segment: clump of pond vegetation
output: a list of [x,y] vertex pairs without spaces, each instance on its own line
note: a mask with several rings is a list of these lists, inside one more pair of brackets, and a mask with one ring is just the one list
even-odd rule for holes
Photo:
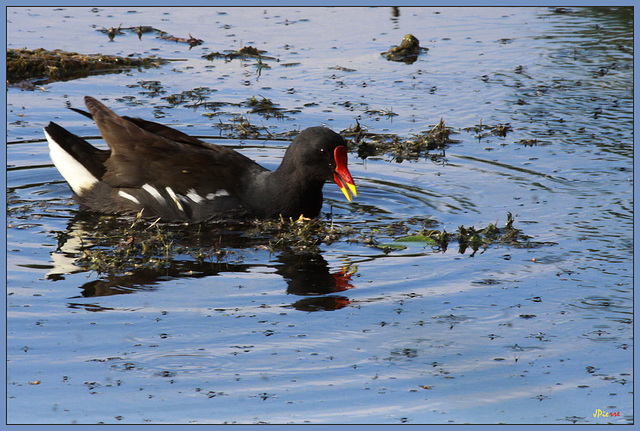
[[292,113],[290,114],[301,112],[298,110],[285,110],[281,108],[271,100],[266,98],[262,97],[258,99],[254,95],[243,104],[251,108],[250,113],[256,113],[268,119],[272,117],[279,119],[285,118],[285,113]]
[[463,130],[471,133],[475,133],[477,139],[482,139],[489,136],[493,136],[506,137],[508,132],[512,132],[513,129],[510,123],[493,125],[489,125],[483,124],[481,120],[480,123],[476,125],[464,128]]
[[353,139],[352,146],[361,159],[382,154],[390,154],[397,163],[406,160],[415,160],[421,157],[430,158],[434,160],[441,157],[442,153],[434,154],[429,152],[436,150],[443,151],[450,144],[458,143],[459,141],[451,138],[451,134],[458,133],[445,125],[444,120],[440,119],[438,123],[427,130],[409,137],[405,138],[392,134],[368,133],[356,120],[356,125],[342,131],[343,136]]
[[229,61],[237,59],[245,60],[252,59],[256,59],[260,63],[264,60],[275,60],[277,58],[265,55],[267,51],[260,50],[251,46],[246,46],[236,50],[226,50],[222,52],[213,52],[203,55],[202,58],[209,60],[224,59],[225,61]]
[[135,33],[141,41],[143,35],[149,33],[156,33],[158,39],[187,44],[191,47],[198,46],[204,43],[204,41],[194,37],[190,34],[188,38],[184,37],[178,37],[170,35],[163,31],[150,26],[141,25],[132,27],[127,27],[123,28],[121,24],[117,27],[103,28],[97,30],[108,36],[110,42],[115,41],[116,36],[122,36],[128,33]]
[[[161,273],[173,267],[175,261],[189,260],[201,264],[236,264],[242,261],[242,250],[263,250],[271,253],[318,254],[323,245],[330,245],[339,241],[375,248],[386,253],[401,253],[407,249],[434,252],[445,252],[455,243],[459,254],[470,252],[471,257],[495,245],[522,248],[539,247],[552,244],[535,242],[514,225],[514,220],[510,212],[503,227],[492,224],[483,227],[461,226],[454,232],[437,229],[433,220],[415,218],[372,227],[356,227],[324,219],[285,219],[221,222],[197,225],[185,225],[167,224],[116,216],[94,215],[85,220],[81,249],[76,264],[83,269],[111,275],[124,274],[130,271],[149,270]],[[59,241],[62,245],[68,238],[69,232],[57,232]]]
[[77,79],[98,73],[117,73],[123,70],[134,68],[147,68],[156,67],[168,61],[155,57],[126,57],[96,54],[82,54],[57,50],[50,51],[41,48],[39,49],[7,49],[7,80],[9,84],[16,84],[21,82],[36,81],[41,84],[57,81]]
[[[282,218],[270,220],[224,221],[195,225],[187,225],[164,223],[138,218],[91,214],[83,219],[82,248],[77,264],[82,268],[104,274],[119,274],[138,269],[154,269],[160,271],[171,266],[176,258],[187,258],[199,263],[221,263],[230,259],[238,264],[239,251],[246,249],[265,250],[271,252],[318,253],[321,245],[339,241],[352,231],[351,227],[338,226],[324,220],[302,218],[295,220]],[[60,248],[68,240],[69,232],[57,232]]]
[[263,238],[268,242],[262,246],[273,252],[278,251],[311,252],[317,252],[322,244],[329,245],[351,235],[356,230],[349,226],[339,225],[323,219],[312,219],[301,217],[297,220],[281,218],[277,219],[254,221],[251,228],[245,232],[247,236],[255,238]]
[[428,51],[428,48],[421,47],[418,38],[411,34],[406,34],[402,40],[400,45],[391,47],[389,50],[381,54],[385,58],[390,61],[401,62],[408,64],[411,64],[417,61],[419,55],[424,52]]
[[[76,79],[99,73],[117,73],[128,69],[157,67],[172,60],[164,59],[153,56],[147,57],[105,55],[101,54],[85,54],[74,52],[66,52],[61,50],[31,49],[7,49],[6,61],[7,65],[7,84],[16,84],[21,83],[23,87],[27,88],[52,82]],[[156,34],[156,39],[189,45],[189,49],[195,46],[203,45],[204,41],[189,34],[189,37],[176,37],[154,27],[142,25],[133,27],[124,27],[120,26],[96,29],[108,37],[110,42],[114,42],[117,37],[122,37],[128,34],[135,34],[140,39],[146,34]],[[262,61],[277,59],[264,55],[267,53],[251,46],[247,46],[236,50],[230,50],[206,54],[202,57],[211,60],[222,58],[228,61],[235,59],[256,59],[258,70],[270,67]]]
[[[221,262],[229,252],[218,246],[221,237],[225,234],[221,229],[218,237],[207,238],[206,243],[201,243],[201,231],[198,226],[181,226],[173,224],[162,224],[141,219],[133,220],[129,217],[89,214],[80,214],[82,229],[74,233],[79,235],[82,246],[76,264],[81,268],[104,274],[116,275],[141,269],[154,270],[160,273],[170,267],[178,257],[185,257],[195,262]],[[59,250],[71,235],[70,231],[58,232]]]
[[[459,226],[457,231],[449,233],[444,229],[433,229],[433,220],[424,220],[412,219],[405,222],[396,222],[386,227],[387,231],[394,234],[399,230],[404,231],[403,235],[393,237],[391,242],[382,242],[376,238],[376,234],[382,234],[384,230],[376,229],[368,238],[364,237],[362,241],[387,253],[407,249],[411,245],[419,244],[424,247],[429,247],[434,251],[446,252],[450,243],[456,242],[458,246],[458,253],[463,254],[470,250],[473,257],[479,250],[482,252],[492,245],[504,245],[516,248],[533,248],[552,245],[554,243],[532,241],[530,236],[524,234],[522,230],[514,227],[514,219],[511,213],[507,213],[507,220],[503,227],[491,223],[485,227]],[[422,223],[423,227],[418,230],[409,226]]]

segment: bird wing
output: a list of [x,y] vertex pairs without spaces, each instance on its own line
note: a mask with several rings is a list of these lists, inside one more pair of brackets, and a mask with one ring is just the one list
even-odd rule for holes
[[148,183],[157,188],[170,188],[177,193],[184,194],[194,190],[201,196],[225,190],[232,195],[241,194],[240,181],[249,170],[266,170],[250,159],[228,147],[206,143],[167,126],[144,120],[119,116],[94,98],[86,97],[85,102],[104,139],[111,149],[111,153],[105,164],[106,172],[101,179],[111,187],[141,187]]

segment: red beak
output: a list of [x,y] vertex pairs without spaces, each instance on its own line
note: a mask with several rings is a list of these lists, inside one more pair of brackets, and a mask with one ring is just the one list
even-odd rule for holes
[[352,202],[352,196],[357,197],[357,189],[347,166],[347,149],[343,146],[337,146],[334,151],[334,157],[336,164],[336,168],[334,172],[334,181],[340,188],[349,202]]

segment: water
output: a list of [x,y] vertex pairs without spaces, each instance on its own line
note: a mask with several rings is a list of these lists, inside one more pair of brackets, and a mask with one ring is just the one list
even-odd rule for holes
[[[632,384],[633,69],[632,16],[625,8],[401,8],[398,18],[387,8],[129,8],[7,8],[7,47],[60,49],[87,53],[152,55],[177,60],[160,67],[37,85],[33,89],[7,88],[7,409],[9,423],[539,423],[633,423]],[[111,275],[86,270],[77,260],[96,239],[96,220],[78,219],[68,188],[48,158],[42,129],[51,119],[81,136],[96,137],[93,123],[63,107],[81,106],[84,94],[97,96],[119,113],[160,121],[213,142],[232,145],[269,168],[277,167],[287,142],[238,138],[221,126],[243,118],[274,135],[324,123],[338,132],[358,123],[372,133],[393,133],[404,139],[431,129],[442,118],[458,140],[437,157],[397,162],[389,153],[361,160],[350,154],[350,167],[359,188],[358,200],[348,205],[336,185],[326,184],[324,213],[331,213],[336,226],[354,232],[311,253],[267,250],[268,239],[249,239],[241,232],[203,234],[177,228],[175,238],[187,251],[173,256],[160,271],[131,270]],[[504,225],[510,212],[528,240],[461,253],[455,241],[443,252],[422,243],[404,243],[405,249],[370,247],[362,236],[387,244],[424,226],[453,233],[461,226]],[[99,29],[148,25],[180,38],[190,34],[205,42],[197,47],[126,33],[111,42]],[[430,50],[412,64],[389,62],[379,55],[411,32]],[[267,52],[266,68],[251,60],[204,60],[201,55],[250,45]],[[169,103],[165,97],[200,88],[219,109]],[[252,96],[269,98],[283,110],[284,118],[262,116],[242,104]],[[197,260],[189,249],[220,247],[223,256]],[[506,137],[489,134],[480,125],[510,124]],[[594,417],[598,409],[620,416]]]

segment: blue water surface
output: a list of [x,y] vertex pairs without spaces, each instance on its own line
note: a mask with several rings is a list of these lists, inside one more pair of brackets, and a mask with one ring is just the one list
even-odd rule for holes
[[[596,424],[633,422],[633,16],[629,8],[590,7],[378,8],[307,7],[152,8],[130,7],[7,7],[7,47],[155,57],[173,60],[161,66],[55,82],[37,81],[7,86],[7,417],[8,424],[219,424],[223,423],[366,424]],[[269,138],[323,124],[339,132],[358,125],[370,133],[396,135],[402,141],[432,129],[442,118],[456,142],[430,156],[400,161],[390,152],[362,159],[351,153],[349,163],[360,194],[351,205],[334,184],[326,184],[324,214],[330,214],[337,229],[353,229],[355,234],[321,245],[317,253],[272,252],[266,244],[224,243],[222,259],[211,257],[200,267],[190,253],[174,256],[166,272],[147,279],[138,273],[108,274],[88,270],[77,263],[96,234],[79,217],[69,189],[49,159],[42,129],[51,120],[103,147],[93,122],[65,108],[82,106],[83,95],[95,96],[119,113],[158,121],[215,143],[232,146],[270,169],[277,167],[288,142]],[[460,226],[504,226],[510,212],[525,238],[516,244],[494,244],[473,253],[453,243],[444,251],[423,242],[397,243],[405,227],[457,231]],[[411,33],[425,49],[412,64],[388,61],[381,55]],[[198,47],[125,30],[109,42],[107,28],[149,26],[181,39],[192,36],[203,41]],[[203,59],[204,54],[237,50],[247,45],[265,51],[263,59]],[[283,113],[275,117],[250,111],[246,100],[269,98]],[[248,121],[262,131],[260,139],[236,136],[225,125]],[[349,275],[329,292],[310,289],[336,274]],[[496,125],[510,126],[505,137],[490,133]],[[216,235],[201,240],[212,249]],[[195,104],[194,93],[210,105]],[[361,239],[375,237],[378,248]],[[178,95],[193,97],[173,104]]]

